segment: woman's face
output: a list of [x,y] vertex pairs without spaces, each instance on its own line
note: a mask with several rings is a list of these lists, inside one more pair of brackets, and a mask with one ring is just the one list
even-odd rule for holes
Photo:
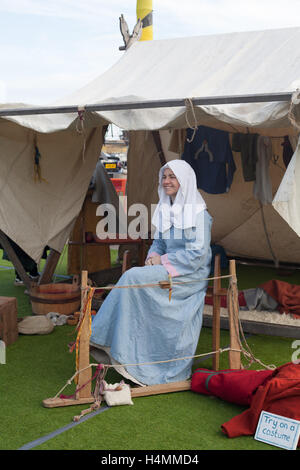
[[171,197],[171,198],[173,202],[180,186],[180,185],[176,177],[170,168],[166,168],[164,171],[162,179],[162,185],[164,190],[166,194],[167,195]]

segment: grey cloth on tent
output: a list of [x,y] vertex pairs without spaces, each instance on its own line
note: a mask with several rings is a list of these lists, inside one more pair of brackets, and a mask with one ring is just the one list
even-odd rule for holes
[[99,159],[97,163],[89,186],[93,188],[92,201],[93,202],[101,204],[110,204],[115,208],[116,214],[117,228],[116,226],[117,233],[127,233],[126,215],[123,208],[119,203],[119,197],[107,173],[100,160]]
[[257,140],[257,152],[256,175],[256,180],[253,186],[253,194],[256,199],[260,200],[262,204],[267,204],[272,203],[273,197],[272,191],[272,187],[269,170],[269,166],[272,156],[272,147],[271,138],[263,136],[259,136]]
[[264,290],[260,288],[253,288],[251,289],[247,289],[243,291],[248,310],[267,311],[273,311],[277,310],[278,303],[268,294]]
[[107,173],[100,160],[98,160],[91,181],[91,185],[94,190],[92,196],[92,202],[95,202],[103,204],[105,203],[114,205],[116,209],[118,209],[119,201],[118,196],[112,183]]
[[258,134],[254,134],[234,133],[232,139],[232,151],[240,152],[241,154],[243,174],[245,181],[255,181],[256,177],[256,173],[257,151],[257,144]]

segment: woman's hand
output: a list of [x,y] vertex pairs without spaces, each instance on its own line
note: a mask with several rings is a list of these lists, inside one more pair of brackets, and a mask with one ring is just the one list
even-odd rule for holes
[[149,266],[153,265],[157,265],[161,264],[161,257],[159,256],[155,256],[148,258],[145,263],[145,265]]

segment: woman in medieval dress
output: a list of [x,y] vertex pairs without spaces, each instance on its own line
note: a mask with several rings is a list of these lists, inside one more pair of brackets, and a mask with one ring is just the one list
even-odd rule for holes
[[[152,287],[113,289],[106,298],[92,322],[91,347],[91,355],[102,364],[100,350],[105,351],[118,372],[132,381],[142,385],[161,384],[189,379],[191,374],[192,358],[163,362],[172,359],[194,356],[196,350],[202,325],[202,315],[207,285],[211,262],[210,238],[212,219],[208,212],[204,201],[197,189],[195,173],[189,164],[182,160],[171,160],[160,169],[158,190],[159,202],[155,210],[152,221],[156,231],[144,267],[132,267],[123,274],[116,285],[156,284],[160,281],[168,281],[170,275],[174,283],[170,301],[168,288]],[[159,362],[155,364],[142,364]],[[122,367],[117,364],[127,365]]]

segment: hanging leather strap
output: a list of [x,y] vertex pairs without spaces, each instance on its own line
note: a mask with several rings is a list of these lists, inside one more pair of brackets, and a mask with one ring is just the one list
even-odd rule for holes
[[160,161],[162,166],[167,163],[163,150],[160,136],[159,131],[152,131],[153,138],[155,143]]

